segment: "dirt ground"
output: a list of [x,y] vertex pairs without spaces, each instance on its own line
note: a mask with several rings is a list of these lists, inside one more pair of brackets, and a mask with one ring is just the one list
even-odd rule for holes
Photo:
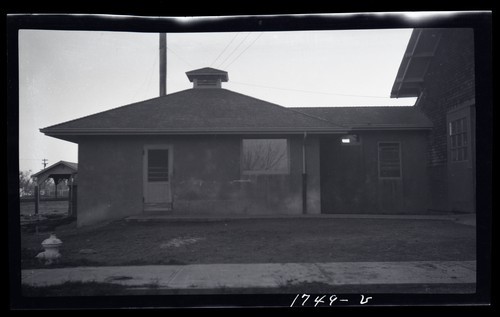
[[[74,224],[58,227],[55,232],[63,242],[61,250],[63,257],[59,266],[113,265],[236,263],[338,262],[345,261],[392,261],[445,260],[475,260],[475,227],[444,220],[370,219],[316,219],[270,219],[238,220],[214,222],[131,222],[119,221],[95,227],[75,228]],[[48,233],[32,233],[22,232],[21,240],[22,254],[22,268],[40,267],[33,257],[41,250],[40,243],[48,237]]]

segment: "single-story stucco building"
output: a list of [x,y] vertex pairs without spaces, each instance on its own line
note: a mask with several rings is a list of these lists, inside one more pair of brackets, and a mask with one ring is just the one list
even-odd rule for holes
[[287,108],[222,88],[222,83],[228,81],[228,72],[210,68],[203,68],[185,73],[193,84],[193,88],[117,108],[41,129],[47,135],[78,144],[79,179],[78,196],[78,226],[145,213],[159,213],[208,215],[219,214],[309,214],[332,213],[420,213],[428,207],[428,180],[426,164],[427,138],[433,123],[415,107],[363,107]]

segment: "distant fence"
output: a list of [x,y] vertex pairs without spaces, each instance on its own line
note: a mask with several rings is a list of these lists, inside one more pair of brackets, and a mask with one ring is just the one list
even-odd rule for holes
[[[61,189],[57,191],[58,195],[56,198],[54,190],[43,190],[43,195],[38,195],[38,202],[35,195],[22,195],[20,198],[21,208],[21,212],[23,212],[23,204],[24,206],[24,212],[30,214],[33,212],[36,214],[44,211],[44,209],[50,208],[56,204],[56,207],[59,208],[62,202],[68,202],[67,207],[67,211],[70,217],[76,217],[77,213],[77,194],[78,192],[77,187],[74,183],[73,186],[68,189]],[[34,204],[34,208],[31,212],[29,205]],[[35,192],[36,194],[36,187]]]
[[[45,190],[41,189],[40,192],[40,197],[55,197],[55,190]],[[57,196],[60,197],[69,197],[69,189],[58,189],[57,192]]]

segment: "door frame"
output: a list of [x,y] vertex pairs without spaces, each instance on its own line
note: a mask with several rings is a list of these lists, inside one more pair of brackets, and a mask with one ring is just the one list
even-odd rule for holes
[[[146,204],[147,190],[148,186],[148,175],[147,170],[148,166],[147,161],[147,151],[153,149],[168,149],[168,189],[172,194],[172,187],[173,165],[173,146],[170,144],[145,144],[143,147],[143,153],[142,157],[143,163],[143,167],[142,171],[143,175],[143,205]],[[171,193],[169,203],[173,204],[173,198]]]

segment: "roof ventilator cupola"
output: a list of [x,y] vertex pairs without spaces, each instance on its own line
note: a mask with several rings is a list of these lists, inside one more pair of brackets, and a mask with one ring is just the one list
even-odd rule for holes
[[212,68],[207,67],[203,68],[187,72],[185,72],[190,82],[193,82],[193,88],[197,89],[214,88],[221,88],[221,82],[228,82],[228,72]]

